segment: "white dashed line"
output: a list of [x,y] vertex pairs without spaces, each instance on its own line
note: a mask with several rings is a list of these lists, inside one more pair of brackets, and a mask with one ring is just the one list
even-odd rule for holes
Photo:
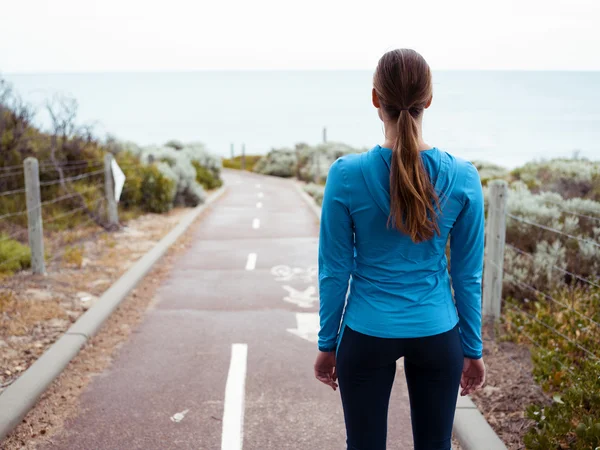
[[253,229],[258,229],[260,226],[260,220],[257,218],[256,217],[253,221],[252,226]]
[[247,367],[247,344],[237,343],[232,344],[230,365],[226,384],[224,405],[221,450],[241,450],[243,442],[244,409],[245,399],[245,383]]
[[248,256],[246,266],[246,270],[250,271],[255,269],[257,260],[257,254],[255,253],[249,253]]
[[258,198],[263,198],[264,196],[263,192],[259,192],[258,194]]
[[257,202],[256,206],[258,209],[262,208],[263,205],[262,202]]
[[261,188],[261,184],[256,184],[256,186],[255,184],[256,188],[260,189]]

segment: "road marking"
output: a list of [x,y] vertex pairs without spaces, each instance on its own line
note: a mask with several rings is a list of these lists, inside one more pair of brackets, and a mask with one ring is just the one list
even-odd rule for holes
[[245,392],[245,382],[247,366],[247,344],[240,343],[236,343],[232,345],[230,365],[226,384],[224,406],[222,435],[221,450],[241,450],[243,443],[243,430],[244,414]]
[[263,198],[264,196],[265,195],[261,192],[258,193],[258,198]]
[[183,411],[175,414],[171,417],[170,416],[170,420],[176,423],[181,422],[185,417],[185,416],[189,411],[189,409],[187,409]]
[[250,271],[255,269],[257,258],[257,254],[255,253],[249,253],[248,256],[246,266],[246,270]]
[[257,186],[255,187],[260,189],[261,188],[261,184],[256,184],[255,186]]
[[287,331],[308,341],[314,343],[318,342],[318,333],[320,328],[319,321],[319,317],[318,313],[296,313],[296,317],[297,329],[287,329]]
[[283,288],[288,291],[288,295],[282,299],[287,302],[295,304],[302,308],[308,308],[312,307],[314,303],[318,301],[318,297],[313,295],[317,292],[315,286],[310,286],[302,291],[296,289],[290,286],[284,285]]
[[312,282],[315,280],[318,273],[318,267],[315,265],[309,266],[305,269],[297,267],[292,268],[292,267],[285,265],[279,265],[271,268],[271,274],[276,277],[275,280],[280,281],[301,280],[308,283]]
[[256,206],[258,209],[262,208],[263,205],[262,202],[257,202]]
[[260,226],[260,220],[257,218],[256,217],[253,221],[252,226],[253,229],[258,229]]

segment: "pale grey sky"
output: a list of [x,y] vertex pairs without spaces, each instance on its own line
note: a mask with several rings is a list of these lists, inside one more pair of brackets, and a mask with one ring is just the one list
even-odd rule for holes
[[299,1],[267,0],[19,0],[2,3],[0,28],[0,72],[139,71],[170,71],[216,69],[372,69],[382,52],[395,47],[412,47],[422,53],[434,69],[481,69],[600,70],[600,0],[361,0],[305,0]]

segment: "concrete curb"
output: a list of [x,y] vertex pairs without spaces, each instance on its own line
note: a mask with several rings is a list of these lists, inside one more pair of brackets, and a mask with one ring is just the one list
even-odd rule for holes
[[494,431],[476,406],[469,397],[462,397],[458,397],[453,431],[463,450],[506,450],[507,448]]
[[141,258],[104,293],[93,307],[84,314],[26,371],[0,395],[0,443],[23,418],[36,403],[38,399],[48,387],[62,372],[71,360],[97,331],[111,314],[150,270],[155,263],[165,254],[170,247],[189,227],[203,211],[226,191],[226,187],[222,187],[208,198],[204,204],[194,209],[153,248]]
[[296,181],[294,185],[297,191],[307,204],[311,210],[316,216],[320,222],[321,216],[321,207],[317,205],[313,198],[309,194],[304,191],[302,182]]
[[[494,431],[473,402],[469,397],[463,397],[459,396],[457,403],[453,431],[461,446],[461,450],[507,450],[507,448]],[[295,187],[317,217],[320,221],[321,215],[321,209],[315,202],[312,197],[305,192],[299,182],[295,182]]]

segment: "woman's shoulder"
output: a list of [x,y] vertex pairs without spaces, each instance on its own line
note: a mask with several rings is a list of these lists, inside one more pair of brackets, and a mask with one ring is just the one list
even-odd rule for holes
[[472,182],[472,177],[479,181],[478,171],[474,164],[470,161],[466,159],[456,156],[449,152],[442,150],[436,148],[441,155],[441,160],[445,159],[447,160],[446,165],[447,170],[454,172],[456,176],[462,179],[468,179]]
[[329,170],[330,175],[333,172],[339,172],[345,174],[349,174],[354,172],[360,170],[361,158],[363,154],[368,152],[362,152],[360,153],[352,153],[344,155],[336,159],[331,166]]

